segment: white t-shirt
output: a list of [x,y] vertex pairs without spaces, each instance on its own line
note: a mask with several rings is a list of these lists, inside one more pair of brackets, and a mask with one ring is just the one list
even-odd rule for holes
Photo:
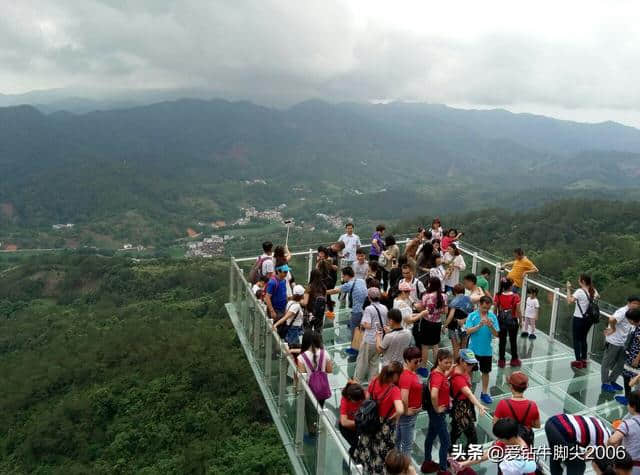
[[[371,324],[371,328],[365,328],[363,338],[365,343],[372,345],[376,345],[376,334],[378,330],[383,330],[380,326],[380,320],[382,321],[382,326],[387,325],[387,307],[377,302],[370,305],[364,309],[362,320],[361,322]],[[378,311],[380,315],[380,319],[378,316]]]
[[287,304],[285,313],[290,312],[294,315],[287,319],[286,324],[297,327],[302,327],[303,323],[304,314],[301,306],[299,302],[293,301],[289,301]]
[[431,239],[432,242],[437,239],[441,241],[443,237],[443,231],[442,227],[440,227],[435,230],[432,228],[429,229],[431,233],[432,238]]
[[261,259],[263,259],[261,267],[262,267],[261,272],[263,276],[267,276],[275,271],[274,265],[274,261],[273,256],[270,256],[266,254],[261,255]]
[[420,296],[424,295],[426,291],[424,284],[418,279],[414,277],[412,281],[408,282],[404,278],[399,282],[406,282],[410,284],[411,286],[410,296],[410,300],[412,304],[420,301],[421,299],[418,298],[418,294],[417,289],[419,289]]
[[[576,300],[576,303],[573,316],[577,318],[583,318],[583,312],[587,311],[589,304],[589,297],[587,292],[581,288],[574,291],[573,296]],[[598,297],[597,290],[594,295]]]
[[[316,362],[320,362],[320,356],[321,352],[324,353],[323,363],[320,369],[326,373],[327,362],[330,361],[330,357],[327,351],[323,349],[319,350],[316,350]],[[314,364],[313,355],[310,349],[304,352],[307,357],[312,366]],[[299,361],[302,361],[307,371],[307,373],[311,373],[314,369],[308,366],[304,358],[303,359],[301,355]]]
[[431,268],[429,272],[430,276],[431,277],[435,277],[439,278],[441,282],[442,289],[444,292],[444,277],[446,272],[443,265],[442,265],[435,267]]
[[411,306],[411,302],[412,301],[398,298],[395,298],[393,304],[393,308],[400,310],[403,320],[403,324],[402,322],[404,328],[410,330],[414,325],[406,320],[413,315],[413,310]]
[[624,306],[616,311],[612,316],[616,321],[616,331],[611,335],[606,337],[606,341],[610,344],[616,346],[623,347],[630,332],[633,331],[634,327],[628,320],[625,315],[628,310],[628,306]]
[[361,247],[361,243],[359,237],[355,234],[349,235],[345,233],[341,237],[340,235],[339,241],[343,242],[345,245],[343,252],[343,258],[348,261],[356,261],[356,250]]
[[527,297],[525,307],[525,318],[530,318],[532,319],[537,318],[538,314],[537,310],[541,307],[537,298],[533,298]]
[[445,286],[453,287],[459,283],[460,277],[460,271],[464,271],[466,269],[466,265],[462,256],[463,255],[454,256],[446,252],[443,258],[444,263],[448,265],[451,264],[455,266],[451,273],[449,278],[445,280]]
[[355,277],[355,278],[359,279],[366,280],[368,274],[369,268],[369,263],[365,260],[361,265],[357,260],[353,263],[352,267],[354,271]]

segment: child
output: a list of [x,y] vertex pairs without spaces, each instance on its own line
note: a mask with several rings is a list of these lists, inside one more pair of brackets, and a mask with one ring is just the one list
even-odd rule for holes
[[273,322],[273,327],[277,330],[280,337],[285,338],[286,342],[290,345],[300,342],[300,338],[303,333],[304,312],[302,308],[301,302],[304,297],[305,293],[304,287],[300,285],[296,285],[293,290],[292,300],[288,301],[284,315],[278,320]]
[[537,317],[538,319],[540,305],[538,299],[537,300],[538,289],[534,287],[527,289],[527,296],[525,306],[525,321],[523,327],[523,331],[521,334],[522,338],[536,339],[535,330]]
[[261,276],[257,283],[252,286],[252,291],[254,295],[255,295],[257,299],[262,301],[264,297],[264,290],[269,280],[268,276]]
[[[632,459],[636,461],[640,460],[640,391],[633,391],[628,398],[628,408],[629,416],[624,418],[613,434],[608,440],[607,445],[611,445],[616,447],[620,446],[625,447]],[[640,472],[640,464],[633,469],[633,475],[638,475]],[[634,380],[639,380],[640,376],[636,376]],[[631,380],[630,387],[632,382],[638,382]]]
[[359,247],[356,252],[356,260],[353,265],[353,269],[356,279],[366,280],[369,272],[369,266],[366,257],[365,250]]

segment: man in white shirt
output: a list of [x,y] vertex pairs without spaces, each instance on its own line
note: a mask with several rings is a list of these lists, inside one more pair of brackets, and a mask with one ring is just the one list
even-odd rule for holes
[[263,253],[259,258],[261,261],[261,276],[265,276],[269,278],[273,277],[275,272],[275,268],[273,256],[273,242],[267,241],[262,243]]
[[345,227],[346,233],[340,236],[339,241],[343,242],[345,245],[343,252],[343,260],[342,267],[352,266],[356,258],[356,250],[361,247],[361,243],[359,238],[354,232],[354,225],[351,223],[347,223]]
[[640,308],[640,296],[632,296],[627,299],[627,305],[617,310],[609,319],[609,326],[604,331],[606,338],[606,344],[601,366],[601,371],[602,391],[607,392],[616,392],[625,389],[616,383],[617,378],[622,375],[624,365],[625,353],[624,355],[626,341],[629,334],[637,324],[626,318],[626,313],[630,310]]
[[368,296],[371,303],[364,311],[360,325],[364,330],[363,340],[357,357],[354,377],[358,382],[371,381],[377,375],[380,358],[377,351],[376,340],[376,335],[378,331],[383,331],[385,326],[387,326],[387,315],[388,311],[386,307],[380,303],[381,291],[375,287],[368,288]]
[[422,310],[421,302],[422,296],[426,290],[423,283],[419,279],[415,278],[413,273],[413,269],[409,264],[405,264],[401,267],[403,279],[399,282],[404,282],[408,283],[411,287],[409,298],[411,302],[412,306],[417,306],[416,310]]

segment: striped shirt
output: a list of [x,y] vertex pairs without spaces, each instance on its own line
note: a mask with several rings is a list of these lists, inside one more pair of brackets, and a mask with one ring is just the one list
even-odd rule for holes
[[611,432],[602,421],[595,417],[591,417],[567,414],[559,414],[552,417],[551,421],[554,425],[565,438],[568,443],[575,443],[582,447],[597,446],[604,446],[611,434]]

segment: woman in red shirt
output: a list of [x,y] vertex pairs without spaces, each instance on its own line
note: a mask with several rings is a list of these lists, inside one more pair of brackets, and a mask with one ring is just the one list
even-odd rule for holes
[[411,453],[414,440],[415,426],[418,414],[422,407],[422,382],[416,371],[420,364],[422,357],[421,350],[416,347],[409,347],[403,352],[404,364],[404,370],[401,375],[399,381],[399,385],[404,408],[404,414],[399,418],[396,433],[396,446],[397,450],[404,454],[410,455]]
[[508,279],[503,279],[500,284],[500,290],[495,296],[494,300],[498,317],[499,327],[499,355],[498,366],[503,369],[506,363],[505,358],[507,335],[510,339],[511,359],[510,365],[513,367],[521,367],[521,362],[518,358],[517,341],[518,329],[521,323],[520,302],[520,297],[511,290],[513,286],[513,282]]
[[379,416],[381,420],[381,429],[374,435],[360,434],[353,458],[355,462],[364,466],[365,473],[380,474],[384,473],[384,461],[387,454],[395,445],[395,432],[397,418],[405,413],[401,396],[401,392],[397,384],[404,368],[399,362],[395,361],[383,367],[379,375],[369,384],[368,391],[371,399],[377,402]]
[[366,398],[366,393],[361,385],[353,381],[349,381],[343,390],[340,406],[340,413],[339,428],[342,435],[351,447],[350,453],[353,451],[358,439],[355,422],[355,414]]
[[509,376],[508,381],[511,387],[512,397],[508,399],[504,399],[499,402],[496,408],[493,419],[494,425],[497,420],[504,418],[510,418],[514,419],[521,425],[531,429],[541,427],[539,411],[536,402],[524,398],[524,392],[528,386],[528,377],[524,372],[516,371]]
[[459,353],[458,361],[451,374],[450,381],[453,398],[451,415],[452,419],[451,428],[451,446],[455,444],[460,436],[464,433],[466,438],[465,452],[470,444],[478,444],[478,439],[475,427],[476,423],[476,415],[474,407],[478,409],[479,413],[482,415],[486,414],[486,409],[474,395],[471,389],[471,374],[475,365],[478,363],[474,353],[469,349],[461,349]]
[[[431,395],[432,409],[429,410],[429,422],[428,431],[424,447],[425,459],[421,468],[422,473],[427,473],[438,472],[438,475],[447,475],[447,457],[450,445],[449,434],[447,430],[445,416],[450,404],[450,391],[448,378],[452,364],[452,355],[450,350],[444,348],[437,351],[437,366],[430,375],[429,384]],[[432,453],[433,443],[436,437],[440,439],[439,456],[439,465],[432,461]]]

